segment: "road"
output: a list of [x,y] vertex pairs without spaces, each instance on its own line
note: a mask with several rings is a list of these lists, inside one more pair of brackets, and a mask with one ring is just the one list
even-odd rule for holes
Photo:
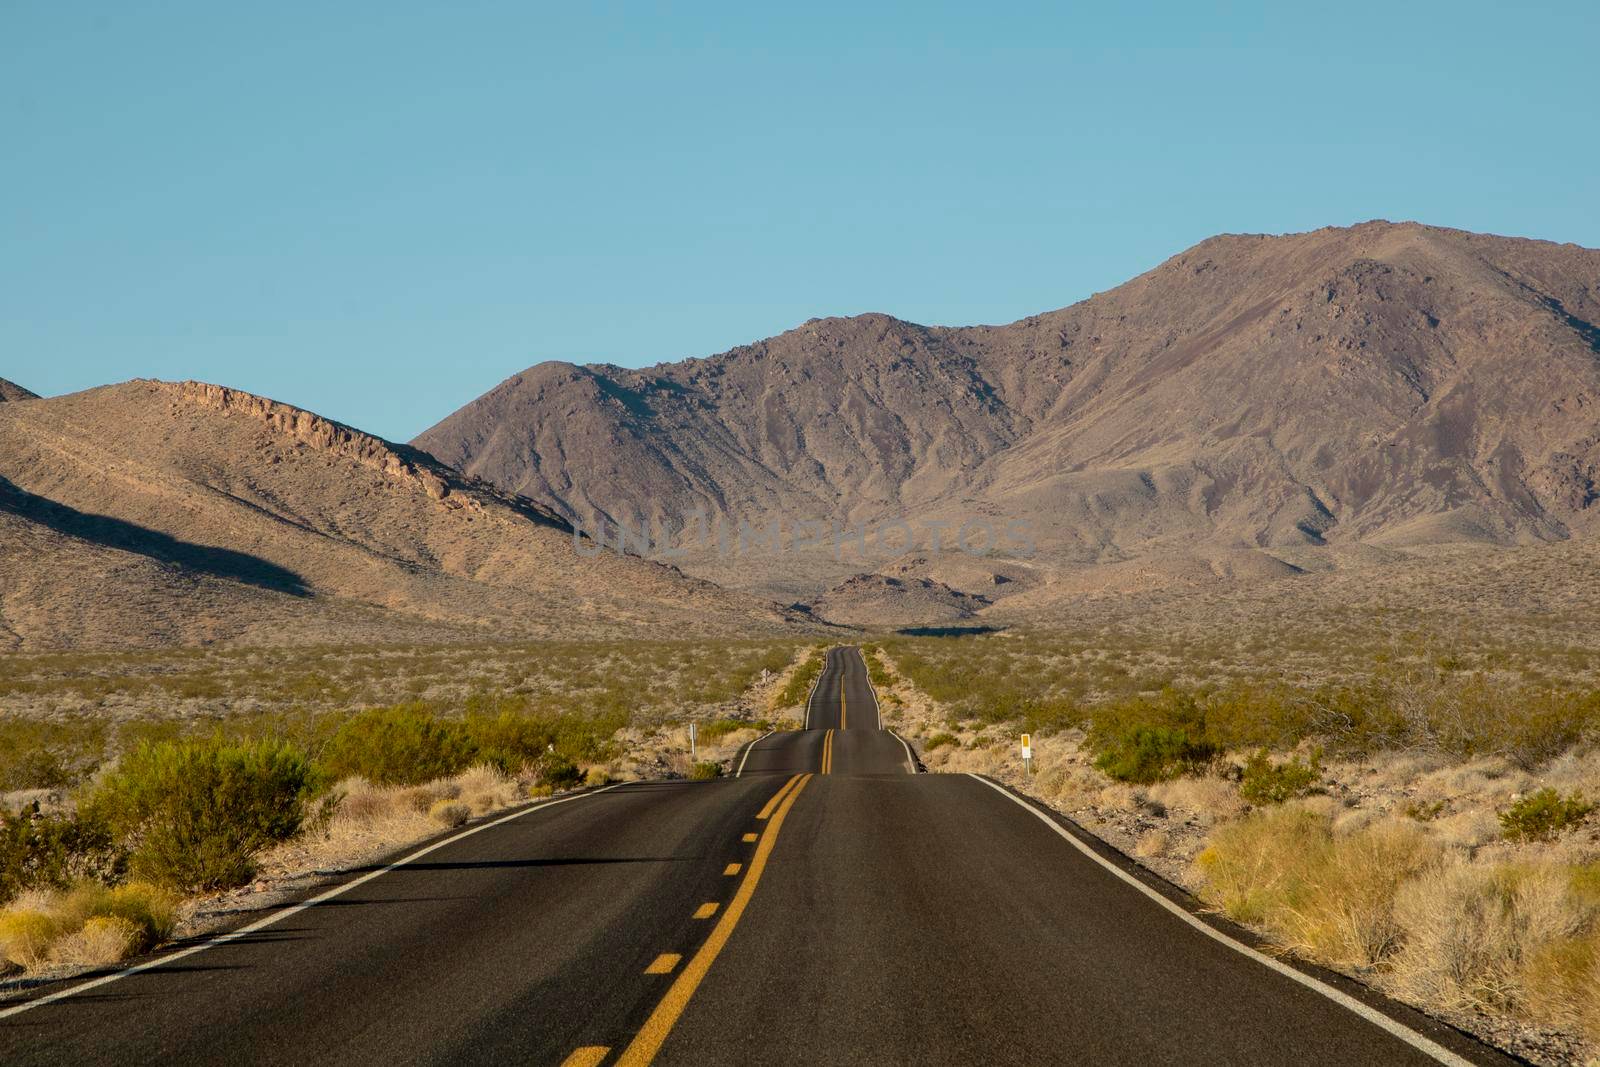
[[266,1063],[607,1065],[742,1063],[849,1064],[1401,1064],[1513,1062],[1444,1027],[1325,976],[1308,978],[1215,932],[1074,834],[1071,826],[977,776],[917,774],[909,748],[883,725],[858,651],[832,649],[807,706],[806,729],[769,734],[734,759],[741,774],[716,781],[635,783],[564,799],[476,825],[402,864],[216,945],[179,946],[133,973],[92,987],[48,986],[0,1012],[0,1064]]

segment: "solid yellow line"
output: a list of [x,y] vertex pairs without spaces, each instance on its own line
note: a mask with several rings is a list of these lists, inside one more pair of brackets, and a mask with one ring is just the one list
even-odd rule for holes
[[711,918],[716,912],[719,906],[717,902],[706,902],[696,909],[693,918],[701,920]]
[[578,1048],[562,1063],[562,1067],[597,1067],[604,1059],[611,1049],[607,1046],[586,1046]]
[[733,876],[738,874],[742,868],[742,863],[730,863],[725,867],[724,876]]
[[847,728],[847,704],[845,692],[845,679],[841,673],[840,686],[840,729]]
[[677,978],[617,1062],[617,1067],[645,1067],[653,1060],[734,930],[753,896],[786,816],[811,776],[806,774],[778,809],[752,860],[749,869],[733,899],[705,942]]
[[745,843],[753,843],[757,841],[758,837],[757,833],[745,833],[742,837],[742,841]]
[[645,969],[644,974],[670,974],[676,967],[682,958],[681,954],[673,953],[662,953]]
[[790,789],[794,787],[802,776],[797,774],[790,779],[767,803],[755,817],[759,820],[767,820],[775,808],[779,804]]

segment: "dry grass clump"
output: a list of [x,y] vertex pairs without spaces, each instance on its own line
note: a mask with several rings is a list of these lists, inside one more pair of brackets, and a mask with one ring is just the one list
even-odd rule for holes
[[501,774],[492,767],[478,766],[447,779],[414,786],[381,786],[359,778],[345,779],[334,790],[342,799],[324,828],[276,850],[266,858],[266,865],[276,871],[295,869],[329,870],[365,862],[437,833],[441,825],[454,828],[475,816],[504,808],[528,797],[532,791],[522,780]]
[[1394,904],[1396,918],[1406,937],[1386,969],[1386,985],[1402,995],[1432,1005],[1455,1010],[1484,1007],[1504,1010],[1525,1000],[1525,969],[1541,956],[1547,965],[1565,950],[1555,949],[1592,927],[1598,903],[1575,892],[1568,867],[1554,863],[1489,865],[1457,859],[1399,887]]
[[428,814],[431,819],[447,827],[456,827],[464,824],[472,816],[472,810],[470,806],[459,801],[445,799],[438,801],[429,808]]
[[1301,805],[1285,805],[1219,828],[1196,861],[1206,881],[1201,895],[1236,920],[1262,925],[1283,946],[1334,965],[1365,968],[1380,962],[1399,942],[1402,931],[1393,906],[1397,890],[1405,880],[1437,863],[1440,849],[1418,827],[1391,819],[1339,834],[1327,814]]
[[1156,784],[1149,791],[1151,797],[1169,809],[1178,809],[1194,814],[1204,825],[1212,825],[1238,818],[1247,808],[1236,784],[1221,777],[1209,776],[1180,778]]
[[0,914],[0,948],[8,959],[30,971],[61,965],[100,966],[113,963],[147,949],[171,936],[175,921],[176,898],[163,889],[143,883],[130,883],[113,888],[90,883],[67,890],[30,890],[18,895]]

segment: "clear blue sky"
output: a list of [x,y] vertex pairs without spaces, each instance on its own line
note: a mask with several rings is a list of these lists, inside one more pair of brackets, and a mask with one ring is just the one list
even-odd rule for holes
[[403,440],[526,365],[554,358],[638,365],[716,352],[822,315],[882,311],[924,323],[1002,322],[1070,303],[1118,283],[1216,231],[1280,232],[1387,217],[1600,246],[1599,7],[1591,1],[1533,7],[1468,2],[1233,6],[1221,15],[1184,2],[1108,11],[1109,5],[774,5],[28,3],[0,0],[0,375],[49,394],[140,376],[203,378],[261,392]]

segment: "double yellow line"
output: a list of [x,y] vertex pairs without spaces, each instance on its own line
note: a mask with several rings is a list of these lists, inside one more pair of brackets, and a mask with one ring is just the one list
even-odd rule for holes
[[754,894],[787,814],[812,775],[796,775],[770,800],[757,819],[771,820],[759,843],[736,893],[708,938],[674,982],[633,1040],[617,1060],[617,1067],[645,1067],[653,1060],[729,938]]
[[835,731],[830,729],[825,731],[820,773],[825,774],[831,773],[833,760],[833,739]]

